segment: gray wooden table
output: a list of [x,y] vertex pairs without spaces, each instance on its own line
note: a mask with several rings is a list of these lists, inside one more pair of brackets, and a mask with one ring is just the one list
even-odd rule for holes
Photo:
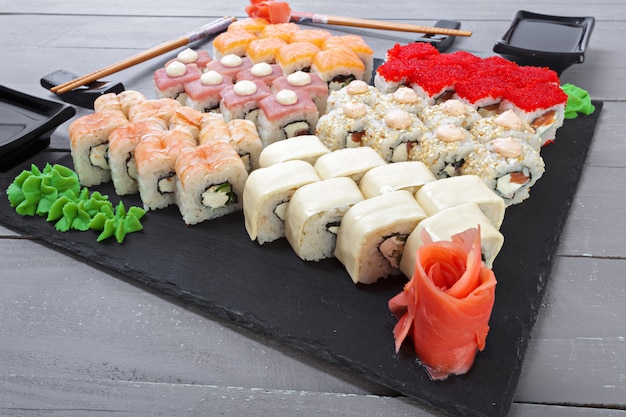
[[[209,415],[265,415],[436,416],[441,414],[388,390],[278,344],[134,282],[127,281],[48,248],[33,238],[0,227],[0,416]],[[289,2],[295,10],[429,25],[439,19],[462,20],[463,28],[475,32],[471,38],[459,38],[454,47],[487,57],[518,9],[573,16],[595,16],[596,23],[586,61],[567,70],[561,79],[587,89],[593,98],[605,102],[573,205],[563,233],[546,296],[529,347],[510,415],[515,417],[546,416],[626,416],[626,241],[623,236],[626,225],[624,188],[626,141],[626,53],[623,40],[626,6],[616,1],[530,1],[376,2],[370,0],[318,1],[314,4],[301,0]],[[244,16],[245,2],[190,1],[44,1],[15,2],[0,0],[0,84],[45,98],[54,98],[38,84],[40,77],[60,68],[83,74],[180,35],[222,15]],[[164,56],[109,77],[152,96],[151,73],[171,56]],[[409,42],[415,35],[390,32],[354,31],[367,37],[380,59],[395,42]],[[51,145],[39,158],[53,160],[69,148],[66,123],[53,132]]]

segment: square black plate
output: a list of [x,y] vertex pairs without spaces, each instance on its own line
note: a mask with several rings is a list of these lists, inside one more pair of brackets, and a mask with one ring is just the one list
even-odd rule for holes
[[75,115],[75,109],[65,104],[36,97],[0,85],[0,171],[5,171],[20,161],[23,157],[38,151],[49,144],[49,135],[58,126]]
[[595,17],[572,17],[545,15],[522,10],[517,12],[509,28],[498,42],[494,46],[493,51],[500,54],[522,65],[547,66],[560,73],[573,64],[584,62],[585,53],[595,22]]

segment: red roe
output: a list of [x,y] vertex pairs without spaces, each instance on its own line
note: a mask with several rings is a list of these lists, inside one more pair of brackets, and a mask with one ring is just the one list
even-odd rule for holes
[[568,97],[566,93],[561,89],[559,85],[552,83],[544,83],[536,82],[523,88],[511,89],[504,94],[503,99],[508,101],[524,111],[529,112],[539,108],[549,108],[555,105],[566,102]]

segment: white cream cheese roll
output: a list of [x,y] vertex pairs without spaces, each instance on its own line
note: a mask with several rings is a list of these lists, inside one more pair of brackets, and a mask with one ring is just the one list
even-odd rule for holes
[[284,237],[285,233],[285,227],[284,223],[286,206],[294,192],[302,186],[320,180],[320,178],[311,164],[300,160],[292,160],[258,169],[251,172],[246,182],[243,194],[243,204],[245,228],[251,240],[257,240],[260,245]]
[[365,173],[376,166],[386,165],[386,162],[376,151],[369,147],[360,147],[358,148],[350,148],[340,149],[321,156],[315,162],[314,167],[321,179],[326,179],[344,176],[349,177],[354,180],[358,184]]
[[336,234],[346,211],[355,204],[365,199],[354,181],[346,177],[337,177],[304,185],[294,192],[287,206],[285,217],[285,235],[297,256],[306,261],[315,261],[333,257],[336,241]]
[[367,171],[362,178],[359,184],[361,191],[366,198],[370,198],[390,192],[400,190],[405,190],[415,194],[423,185],[436,179],[428,167],[423,163],[419,161],[406,161],[378,166]]
[[467,203],[476,203],[479,207],[491,221],[494,226],[499,230],[504,219],[505,211],[505,202],[476,175],[462,175],[460,176],[446,178],[425,184],[415,195],[418,202],[424,209],[429,216],[431,216],[445,209]]
[[487,267],[491,268],[496,257],[504,243],[504,237],[485,215],[476,203],[468,203],[443,210],[421,221],[407,239],[400,264],[400,268],[403,274],[410,279],[414,273],[417,249],[424,244],[421,238],[422,230],[426,230],[434,241],[450,241],[453,235],[460,233],[472,228],[480,227],[482,257]]
[[290,138],[267,145],[261,152],[259,158],[259,163],[260,167],[265,167],[290,160],[302,160],[314,165],[317,160],[320,156],[331,152],[321,141],[316,135],[303,135]]
[[336,244],[335,257],[343,264],[354,283],[371,284],[382,278],[400,274],[400,262],[407,237],[427,215],[422,208],[408,191],[401,190],[364,200],[356,204],[346,212],[339,228]]

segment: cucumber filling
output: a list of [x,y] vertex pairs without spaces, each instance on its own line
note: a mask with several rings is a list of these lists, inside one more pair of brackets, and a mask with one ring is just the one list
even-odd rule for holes
[[214,208],[218,208],[237,203],[237,195],[233,192],[231,184],[227,182],[210,186],[202,193],[201,198],[202,204],[207,207]]
[[108,143],[104,143],[90,147],[88,155],[90,163],[92,166],[107,170],[110,169],[108,161]]

